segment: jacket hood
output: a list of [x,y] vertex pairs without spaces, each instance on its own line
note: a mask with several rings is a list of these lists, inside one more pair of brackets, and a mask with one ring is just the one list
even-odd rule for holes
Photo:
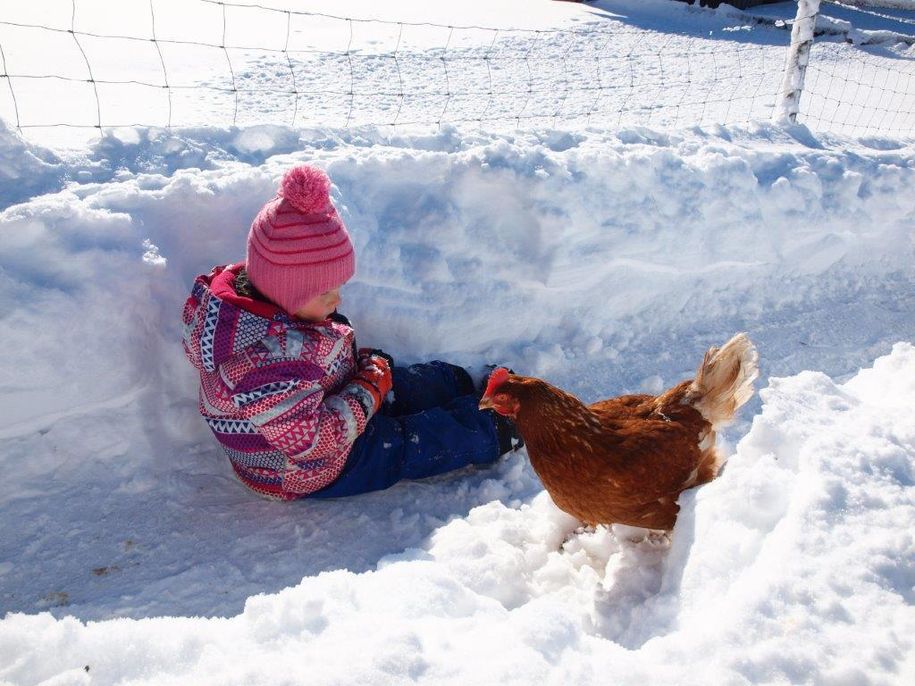
[[215,267],[209,274],[196,277],[191,294],[185,303],[183,315],[184,331],[183,341],[186,356],[198,370],[212,372],[226,360],[270,334],[274,334],[287,328],[296,328],[299,323],[277,306],[237,294],[234,287],[236,275],[246,265],[240,264]]

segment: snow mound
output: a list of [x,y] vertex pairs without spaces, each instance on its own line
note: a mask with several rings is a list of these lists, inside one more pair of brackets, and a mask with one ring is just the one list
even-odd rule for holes
[[[390,491],[336,502],[305,501],[283,508],[253,497],[239,485],[196,411],[196,380],[180,349],[179,313],[194,276],[217,264],[243,258],[247,226],[290,166],[304,161],[329,171],[333,199],[356,244],[360,267],[343,292],[343,311],[355,322],[361,344],[384,347],[401,363],[436,357],[470,365],[497,363],[547,379],[589,401],[625,392],[660,390],[693,374],[706,348],[746,330],[760,349],[762,377],[816,369],[839,379],[872,362],[915,328],[915,269],[911,258],[915,168],[910,148],[874,149],[846,139],[808,141],[802,130],[764,127],[664,133],[643,129],[573,134],[552,131],[511,136],[446,130],[387,139],[369,132],[296,134],[298,152],[269,154],[258,167],[223,158],[225,132],[182,132],[176,148],[202,151],[207,169],[177,168],[155,154],[154,171],[141,171],[150,150],[141,143],[113,180],[60,183],[55,173],[44,176],[44,193],[0,212],[0,343],[5,355],[0,397],[1,518],[16,525],[0,528],[0,611],[48,611],[85,620],[162,615],[234,616],[252,594],[277,592],[307,576],[338,569],[371,571],[382,557],[421,545],[443,524],[491,501],[513,509],[529,503],[542,489],[522,454],[490,467],[398,486]],[[539,575],[503,589],[497,600],[510,608],[548,582]],[[744,433],[760,402],[754,398],[725,437],[725,449]],[[601,630],[625,643],[639,640],[621,617]]]
[[913,676],[913,560],[915,539],[907,522],[915,521],[915,426],[908,412],[915,400],[915,346],[903,343],[842,385],[815,371],[772,380],[762,392],[763,406],[720,479],[683,497],[683,509],[669,548],[662,542],[630,541],[626,530],[581,531],[543,495],[520,507],[491,502],[436,530],[421,548],[383,559],[376,570],[359,574],[341,570],[317,575],[279,593],[250,597],[240,615],[222,619],[168,618],[83,622],[71,617],[11,614],[0,625],[0,680],[11,683],[161,684],[364,683],[648,683],[849,682],[904,683]]
[[[175,338],[175,316],[194,276],[217,264],[243,259],[246,229],[286,168],[303,160],[327,169],[335,185],[334,200],[352,234],[359,257],[359,272],[345,290],[343,310],[357,323],[361,340],[392,350],[401,363],[439,356],[464,364],[498,361],[594,397],[612,390],[638,390],[650,374],[670,383],[693,373],[706,347],[724,342],[735,330],[749,330],[757,344],[769,349],[770,373],[798,372],[809,361],[828,373],[848,373],[845,352],[857,349],[860,366],[900,337],[912,320],[911,217],[915,211],[915,165],[909,151],[807,147],[774,127],[753,132],[661,134],[642,129],[611,134],[458,135],[456,131],[393,140],[326,138],[304,153],[275,155],[259,167],[229,161],[209,169],[175,169],[160,160],[152,174],[123,167],[119,179],[69,185],[58,192],[56,176],[44,178],[48,193],[0,213],[4,242],[0,249],[0,304],[10,321],[2,338],[12,376],[0,391],[0,431],[18,425],[17,436],[36,418],[127,395],[160,375],[170,398],[193,397]],[[35,351],[32,330],[49,320],[68,331],[69,345]],[[798,325],[798,313],[816,325],[786,339],[780,327]],[[632,363],[632,353],[655,361],[644,375]]]

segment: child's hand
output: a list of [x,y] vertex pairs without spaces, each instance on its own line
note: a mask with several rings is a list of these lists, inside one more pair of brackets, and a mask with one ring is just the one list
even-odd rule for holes
[[374,355],[384,358],[387,362],[389,367],[394,367],[394,361],[392,356],[380,349],[372,348],[360,348],[358,352],[360,360],[365,357],[368,357]]
[[393,383],[389,361],[390,357],[380,351],[374,351],[366,349],[360,351],[358,363],[359,368],[353,382],[360,384],[369,392],[374,401],[374,411],[378,410],[388,392],[392,389]]

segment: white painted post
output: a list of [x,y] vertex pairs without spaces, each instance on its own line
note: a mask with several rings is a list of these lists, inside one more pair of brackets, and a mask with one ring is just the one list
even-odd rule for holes
[[780,123],[795,123],[799,109],[800,96],[803,90],[806,69],[809,59],[810,50],[813,43],[816,19],[819,12],[820,0],[798,0],[798,6],[795,20],[792,28],[790,45],[787,54],[783,81],[773,115],[773,120]]

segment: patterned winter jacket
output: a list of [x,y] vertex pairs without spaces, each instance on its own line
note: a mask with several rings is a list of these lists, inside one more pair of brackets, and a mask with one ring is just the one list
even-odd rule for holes
[[280,499],[294,499],[316,491],[333,482],[342,470],[354,440],[363,432],[375,404],[363,386],[350,382],[356,371],[353,328],[330,320],[314,323],[297,320],[272,304],[237,295],[233,285],[243,264],[214,268],[210,274],[198,276],[183,311],[185,355],[200,372],[199,411],[222,446],[240,480],[258,493]]

